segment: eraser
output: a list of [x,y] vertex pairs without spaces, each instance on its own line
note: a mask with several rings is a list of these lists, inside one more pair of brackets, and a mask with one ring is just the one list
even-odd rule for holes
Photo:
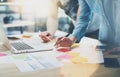
[[68,47],[59,47],[58,46],[57,51],[64,52],[68,52],[72,50]]

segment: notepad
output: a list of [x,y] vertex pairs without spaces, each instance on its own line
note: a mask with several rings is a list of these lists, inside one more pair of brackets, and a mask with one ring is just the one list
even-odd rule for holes
[[0,58],[2,56],[6,56],[7,54],[0,53]]

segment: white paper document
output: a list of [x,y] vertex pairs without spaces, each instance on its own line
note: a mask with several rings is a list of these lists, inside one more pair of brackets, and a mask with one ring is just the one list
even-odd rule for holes
[[2,56],[4,57],[0,57],[0,64],[8,63],[12,63],[11,58],[10,56]]
[[23,54],[15,55],[11,56],[13,61],[19,69],[21,72],[36,71],[34,70],[48,69],[57,68],[63,65],[61,62],[56,59],[57,58],[53,56],[46,53],[39,53],[41,54],[35,53],[31,53],[33,54]]
[[104,60],[102,51],[97,51],[93,48],[79,48],[79,52],[77,48],[77,50],[73,50],[73,52],[77,52],[81,55],[80,56],[88,59],[88,62],[86,63],[104,63]]

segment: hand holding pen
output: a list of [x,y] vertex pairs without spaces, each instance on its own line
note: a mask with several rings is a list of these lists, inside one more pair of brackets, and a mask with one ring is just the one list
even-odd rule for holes
[[40,32],[40,35],[39,35],[43,41],[45,43],[50,42],[53,38],[53,37],[49,32],[45,31],[46,32]]
[[69,39],[71,38],[65,37],[59,37],[56,42],[55,45],[56,48],[61,47],[71,47],[72,43],[73,42]]

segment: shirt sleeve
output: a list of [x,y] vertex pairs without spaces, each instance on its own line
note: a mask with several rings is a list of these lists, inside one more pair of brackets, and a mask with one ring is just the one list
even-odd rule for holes
[[86,1],[84,0],[78,0],[79,2],[79,8],[80,6],[79,11],[80,11],[78,17],[77,16],[78,20],[77,18],[77,24],[76,22],[75,28],[72,34],[72,35],[76,37],[77,41],[79,42],[81,39],[85,34],[87,30],[89,19],[90,21],[90,12],[91,14],[90,8]]

